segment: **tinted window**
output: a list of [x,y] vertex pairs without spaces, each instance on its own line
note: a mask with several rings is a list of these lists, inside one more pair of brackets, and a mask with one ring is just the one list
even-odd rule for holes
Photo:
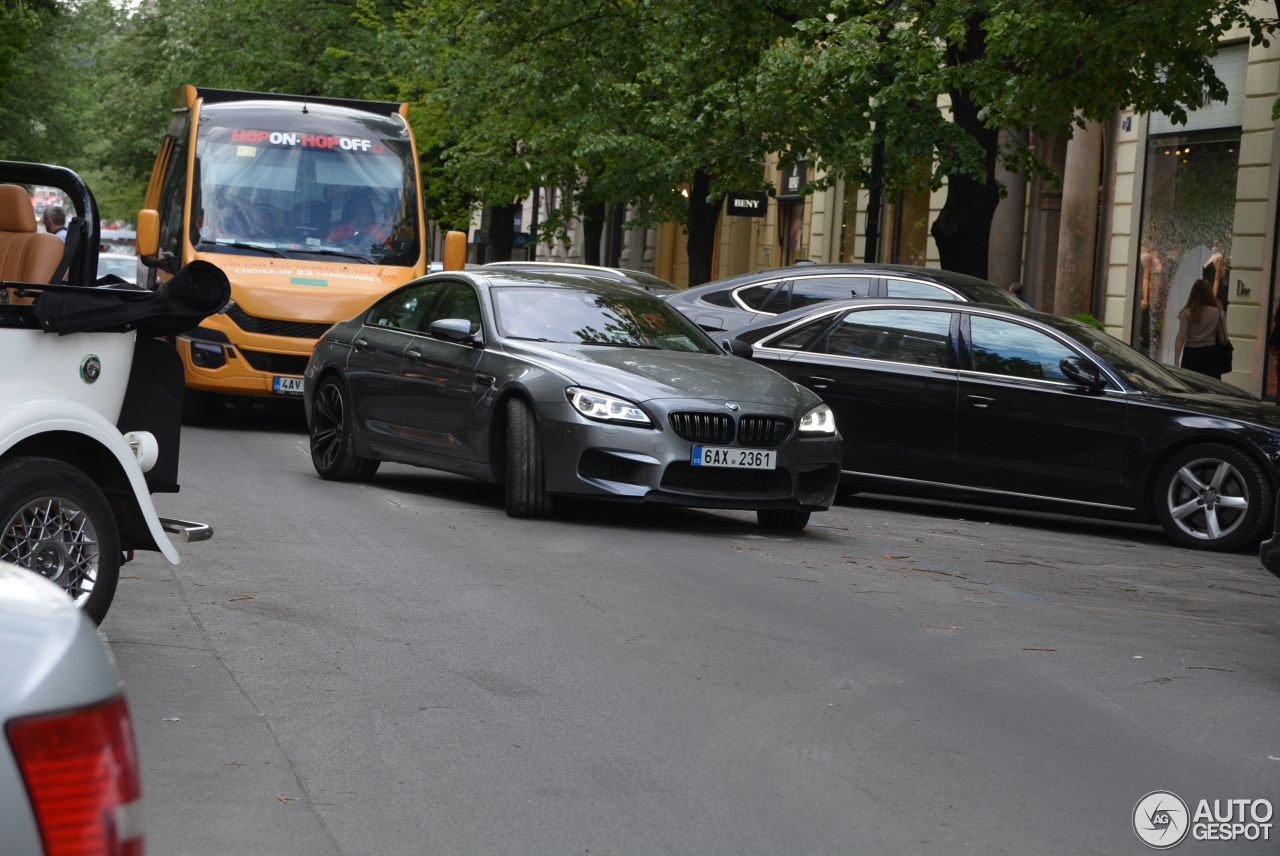
[[1004,320],[976,316],[971,318],[971,334],[974,369],[980,372],[1024,378],[1067,381],[1058,365],[1064,357],[1076,356],[1075,352],[1051,337],[1037,330]]
[[369,325],[417,331],[432,302],[441,289],[443,284],[438,282],[431,282],[409,287],[392,295],[374,307],[365,322]]
[[804,277],[792,280],[790,302],[786,309],[794,309],[833,299],[871,296],[875,278],[836,275]]
[[781,300],[783,289],[778,286],[786,284],[779,280],[773,280],[768,282],[742,288],[736,292],[736,297],[747,307],[758,311],[778,313],[786,309]]
[[463,319],[471,322],[470,333],[474,334],[481,329],[481,314],[478,296],[471,286],[461,283],[453,283],[448,285],[446,290],[435,305],[430,310],[417,329],[425,334],[432,322],[447,319]]
[[886,293],[888,297],[917,298],[954,301],[960,299],[954,293],[937,285],[917,281],[893,279],[886,279]]
[[950,313],[934,310],[885,309],[850,312],[813,348],[831,354],[928,366],[943,367],[948,366]]
[[792,350],[802,350],[808,347],[820,333],[830,325],[833,316],[829,314],[821,318],[803,325],[772,342],[768,343],[767,347]]

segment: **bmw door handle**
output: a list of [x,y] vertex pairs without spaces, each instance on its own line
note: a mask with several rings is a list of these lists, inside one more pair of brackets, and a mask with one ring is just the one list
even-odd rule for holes
[[490,387],[497,381],[495,376],[484,374],[478,374],[475,376],[476,384],[481,387]]
[[423,353],[417,348],[413,348],[406,352],[406,356],[410,359],[416,361],[420,361],[423,357]]
[[967,395],[966,399],[974,408],[986,408],[997,401],[996,399],[990,397],[974,395]]
[[817,376],[810,376],[805,379],[814,387],[820,389],[826,388],[834,383],[834,379]]
[[355,350],[361,351],[368,347],[369,343],[367,339],[359,338],[353,341],[352,345]]

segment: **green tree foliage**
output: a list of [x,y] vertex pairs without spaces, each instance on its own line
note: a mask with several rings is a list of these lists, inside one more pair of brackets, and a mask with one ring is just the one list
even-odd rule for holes
[[692,283],[707,279],[720,200],[728,190],[763,189],[761,162],[776,155],[785,163],[803,158],[816,168],[814,187],[843,178],[868,183],[873,149],[883,146],[885,191],[948,187],[947,206],[933,228],[945,267],[984,275],[990,218],[1001,193],[993,177],[997,160],[1026,175],[1049,175],[1025,144],[999,149],[1000,128],[1056,135],[1125,107],[1182,116],[1204,96],[1226,95],[1207,61],[1221,37],[1236,26],[1260,43],[1276,24],[1246,0],[540,0],[155,0],[125,5],[111,0],[9,0],[0,7],[0,156],[64,162],[91,178],[106,216],[131,218],[140,203],[159,137],[169,117],[169,91],[177,84],[410,101],[431,214],[449,225],[464,226],[474,206],[508,207],[536,186],[557,188],[560,205],[542,235],[562,235],[570,214],[628,202],[640,208],[639,226],[673,219],[687,225]]
[[640,206],[638,225],[673,219],[688,225],[691,282],[708,279],[715,223],[725,190],[759,188],[765,147],[762,125],[784,118],[791,103],[785,92],[761,90],[758,61],[799,16],[784,3],[743,3],[730,0],[550,0],[532,5],[493,0],[439,0],[412,4],[384,22],[379,63],[400,82],[402,98],[425,97],[429,122],[416,124],[420,137],[429,133],[441,156],[430,172],[436,186],[453,185],[452,198],[501,206],[527,194],[534,185],[556,187],[563,204],[543,227],[543,236],[563,234],[570,213],[623,202]]
[[10,0],[0,6],[0,158],[40,162],[64,162],[80,151],[85,131],[84,112],[88,101],[83,85],[88,75],[81,48],[89,40],[91,31],[78,11],[93,4],[94,0],[75,6],[63,5],[51,0]]
[[98,132],[83,149],[81,164],[86,176],[91,178],[105,216],[132,219],[140,207],[160,138],[170,118],[170,92],[181,84],[256,91],[368,98],[385,97],[388,86],[362,73],[362,65],[350,61],[350,55],[367,53],[368,30],[355,24],[355,7],[342,0],[149,0],[122,16],[93,52],[91,124]]
[[802,102],[813,107],[805,120],[775,142],[808,151],[829,177],[868,181],[872,145],[878,140],[885,144],[885,189],[937,189],[946,178],[949,198],[932,231],[941,252],[943,267],[985,277],[990,221],[1001,192],[993,175],[998,158],[1016,172],[1048,177],[1048,169],[1025,144],[999,149],[999,129],[1026,129],[1040,135],[1067,133],[1089,121],[1104,121],[1123,107],[1168,113],[1177,122],[1207,94],[1220,101],[1227,94],[1208,61],[1223,35],[1238,26],[1258,44],[1275,28],[1275,19],[1259,17],[1249,0],[1053,0],[897,0],[890,2],[831,0],[819,12],[798,22],[794,32],[771,52],[776,86],[791,86]]

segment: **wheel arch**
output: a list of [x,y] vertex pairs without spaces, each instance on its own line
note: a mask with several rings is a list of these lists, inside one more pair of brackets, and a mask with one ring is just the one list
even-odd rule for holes
[[8,460],[19,457],[37,457],[60,461],[85,473],[99,486],[110,505],[118,526],[122,549],[159,550],[147,518],[128,475],[115,454],[103,444],[94,438],[78,432],[58,430],[39,433],[20,440],[0,455],[0,460]]
[[509,401],[514,398],[521,398],[529,405],[536,423],[540,421],[540,416],[533,396],[521,386],[510,386],[500,392],[493,405],[488,442],[489,459],[493,476],[496,483],[501,484],[506,482],[506,451],[508,431],[507,420],[507,409]]
[[1276,467],[1262,449],[1235,434],[1209,434],[1183,437],[1176,442],[1163,449],[1148,468],[1145,477],[1141,495],[1146,505],[1146,513],[1153,518],[1155,506],[1155,492],[1160,474],[1171,459],[1186,449],[1200,445],[1220,445],[1229,447],[1253,460],[1267,477],[1272,496],[1272,503],[1276,498],[1278,483]]

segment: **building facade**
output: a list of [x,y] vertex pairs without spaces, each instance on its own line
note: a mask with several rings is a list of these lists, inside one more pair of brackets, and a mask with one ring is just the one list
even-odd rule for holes
[[[1280,194],[1280,136],[1271,112],[1280,92],[1280,44],[1252,46],[1242,31],[1224,39],[1214,60],[1216,73],[1230,91],[1226,102],[1205,101],[1179,126],[1162,115],[1122,111],[1107,123],[1091,124],[1067,137],[1026,140],[1063,179],[1059,187],[1007,174],[999,176],[1007,191],[993,222],[988,279],[1002,286],[1022,281],[1025,296],[1036,308],[1062,315],[1082,313],[1098,318],[1109,332],[1162,362],[1173,363],[1178,314],[1196,278],[1210,279],[1227,309],[1227,328],[1235,349],[1234,370],[1223,379],[1261,396],[1277,394],[1277,354],[1267,346],[1276,313]],[[809,176],[805,163],[781,169],[776,162],[763,165],[763,177],[776,194],[733,194],[726,201],[718,226],[712,277],[789,265],[801,258],[821,262],[855,262],[867,259],[867,190],[845,182],[815,193],[802,193]],[[688,284],[686,236],[676,223],[649,229],[623,228],[630,212],[612,210],[602,235],[601,262],[646,271],[683,286]],[[906,193],[885,201],[876,225],[875,258],[884,262],[938,267],[940,257],[928,231],[946,199],[946,188],[932,193]],[[578,223],[568,241],[531,244],[516,255],[550,261],[584,262],[582,229]],[[541,221],[555,201],[553,191],[538,196],[539,212],[530,197],[520,218],[525,225]]]

